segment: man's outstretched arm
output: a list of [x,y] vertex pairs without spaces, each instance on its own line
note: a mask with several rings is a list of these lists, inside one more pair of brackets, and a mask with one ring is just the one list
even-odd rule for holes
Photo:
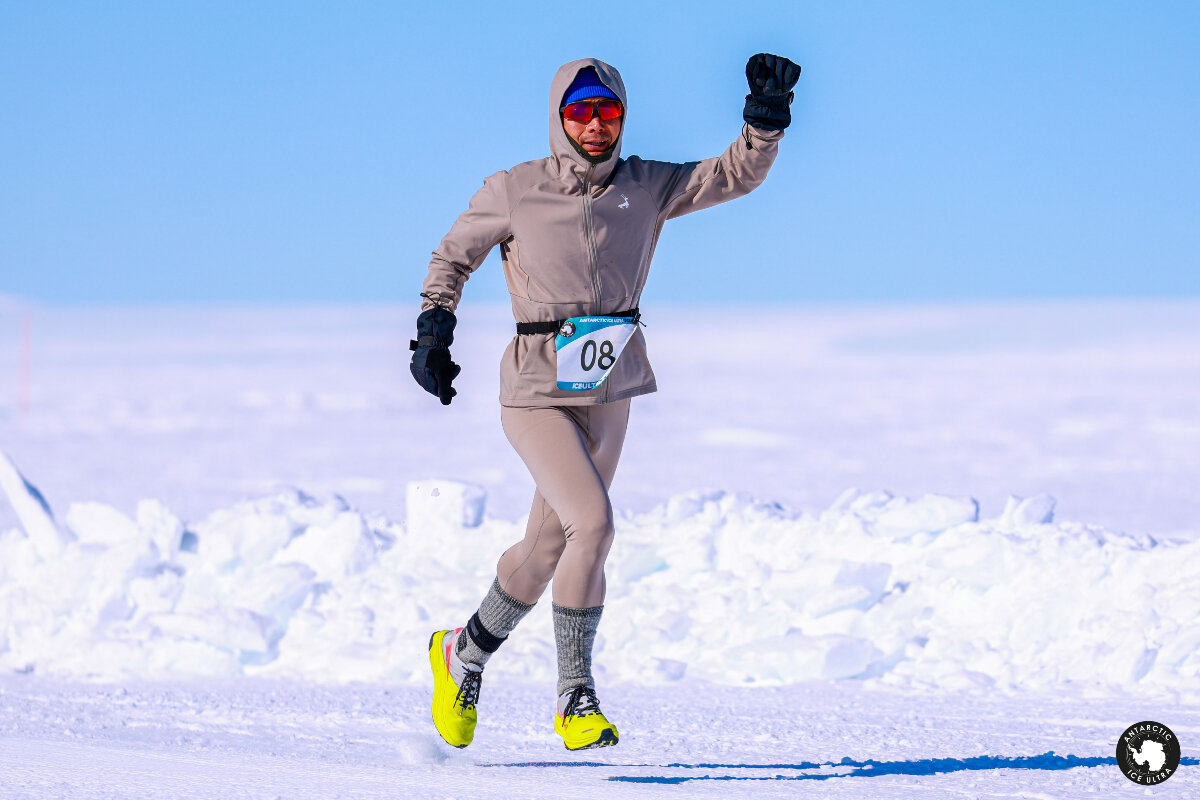
[[747,96],[743,114],[745,122],[741,134],[720,157],[674,165],[666,186],[663,207],[669,219],[703,209],[747,194],[763,182],[775,159],[784,129],[791,123],[790,106],[793,96],[792,88],[798,79],[801,68],[786,58],[769,54],[757,54],[748,60],[746,71],[750,92]]

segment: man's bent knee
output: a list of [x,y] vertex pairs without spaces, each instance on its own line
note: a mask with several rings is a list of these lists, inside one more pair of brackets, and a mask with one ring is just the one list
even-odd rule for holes
[[611,545],[615,532],[611,516],[604,520],[573,525],[565,531],[567,543],[574,548],[584,548],[606,553]]

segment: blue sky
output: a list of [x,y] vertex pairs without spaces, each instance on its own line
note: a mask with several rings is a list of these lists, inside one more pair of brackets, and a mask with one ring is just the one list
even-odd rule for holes
[[[1200,4],[1187,2],[872,2],[403,4],[399,3],[51,3],[11,0],[0,6],[0,292],[46,303],[231,303],[415,302],[430,252],[487,174],[547,154],[546,95],[554,69],[567,60],[594,54],[620,68],[631,93],[624,153],[681,162],[716,155],[739,133],[746,57],[761,50],[785,54],[803,65],[791,127],[768,183],[747,198],[667,224],[645,298],[658,302],[849,302],[1198,295],[1200,285]],[[495,256],[467,286],[467,299],[498,300],[506,295]]]

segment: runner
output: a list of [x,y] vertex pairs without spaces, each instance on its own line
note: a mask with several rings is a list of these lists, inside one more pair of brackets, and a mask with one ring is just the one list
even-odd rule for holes
[[505,433],[537,484],[525,537],[502,553],[491,589],[463,628],[435,631],[428,647],[434,677],[433,720],[440,734],[449,744],[464,748],[473,740],[483,667],[551,583],[559,678],[555,729],[570,751],[616,744],[619,732],[600,710],[591,669],[592,648],[605,599],[604,563],[615,532],[608,494],[624,441],[631,398],[657,390],[639,323],[639,300],[664,221],[748,194],[765,179],[790,118],[790,101],[801,68],[782,56],[757,54],[746,65],[748,85],[742,132],[721,156],[697,162],[674,163],[619,156],[628,107],[624,83],[616,69],[597,59],[583,59],[561,66],[551,84],[549,116],[551,155],[489,176],[433,254],[425,282],[411,368],[417,383],[449,405],[456,392],[451,383],[461,370],[449,355],[463,283],[498,244],[517,326],[501,364],[501,421]]

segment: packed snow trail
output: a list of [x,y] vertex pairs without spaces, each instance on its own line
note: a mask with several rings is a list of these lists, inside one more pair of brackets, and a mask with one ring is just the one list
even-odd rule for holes
[[[612,686],[604,695],[605,707],[623,731],[618,747],[570,754],[552,732],[553,688],[492,679],[485,682],[480,725],[473,746],[459,751],[440,742],[428,718],[428,689],[393,685],[330,687],[257,679],[109,685],[77,684],[28,676],[0,678],[0,799],[58,798],[359,798],[515,798],[552,796],[566,782],[578,796],[614,798],[671,797],[766,797],[927,798],[1196,796],[1200,789],[1200,711],[1124,698],[1093,698],[1077,692],[1000,697],[978,692],[925,696],[848,684],[815,684],[749,689],[684,682],[662,687]],[[1129,783],[1116,766],[1115,743],[1126,726],[1145,717],[1163,721],[1182,739],[1184,760],[1175,776],[1149,791]]]

